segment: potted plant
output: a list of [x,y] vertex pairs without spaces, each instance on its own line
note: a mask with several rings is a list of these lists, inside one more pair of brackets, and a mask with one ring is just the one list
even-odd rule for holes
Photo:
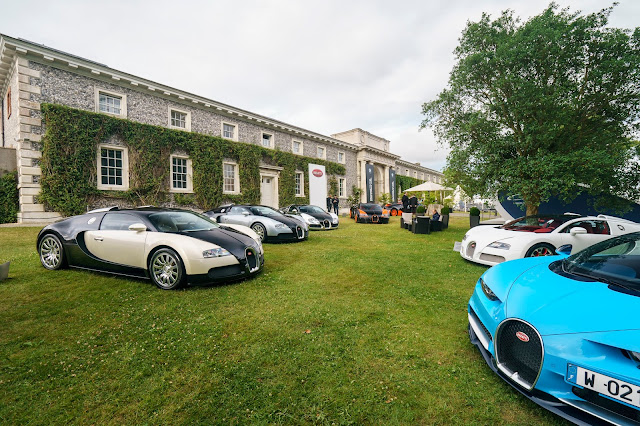
[[472,228],[479,225],[480,219],[480,210],[476,207],[472,207],[470,210],[470,227]]
[[450,209],[448,206],[444,206],[441,210],[441,214],[442,228],[444,229],[448,228],[449,217]]
[[416,215],[419,216],[424,216],[426,209],[425,205],[419,205],[416,210]]

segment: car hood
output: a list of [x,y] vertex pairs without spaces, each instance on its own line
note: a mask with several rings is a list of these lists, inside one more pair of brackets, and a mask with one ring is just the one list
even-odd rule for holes
[[310,215],[320,221],[327,220],[332,220],[332,216],[328,213],[322,212],[317,212],[309,213],[305,212],[304,214]]
[[631,295],[612,290],[607,285],[600,282],[578,281],[552,271],[549,266],[553,262],[559,260],[560,256],[554,256],[537,263],[516,261],[507,263],[519,263],[525,267],[510,286],[500,288],[501,300],[506,300],[505,316],[522,319],[535,325],[541,335],[574,333],[619,332],[627,331],[640,332],[640,320],[637,315],[640,310],[640,296]]
[[498,226],[485,225],[481,225],[473,228],[468,231],[465,236],[465,241],[475,241],[478,246],[483,247],[495,241],[502,241],[506,239],[518,238],[520,239],[530,237],[536,235],[535,233],[515,231],[513,231],[502,229]]
[[217,229],[209,230],[197,231],[182,233],[184,235],[214,244],[226,249],[236,257],[243,259],[245,256],[245,249],[249,246],[258,250],[257,242],[252,238],[235,230],[229,229],[215,228]]
[[293,229],[297,228],[296,227],[301,225],[302,224],[298,220],[288,216],[283,215],[281,216],[274,217],[268,216],[260,216],[258,217],[263,217],[269,219],[270,219],[276,222],[280,222],[284,224]]

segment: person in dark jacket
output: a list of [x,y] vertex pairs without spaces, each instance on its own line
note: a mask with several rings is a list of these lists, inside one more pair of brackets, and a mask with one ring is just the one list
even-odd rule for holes
[[418,204],[418,200],[416,196],[412,196],[409,200],[409,208],[411,213],[415,215],[416,211]]
[[332,207],[333,203],[333,199],[331,195],[328,195],[326,199],[327,212],[329,212],[330,214]]
[[406,192],[405,192],[402,198],[403,210],[403,212],[409,212],[408,208],[409,202],[409,198]]
[[339,200],[338,196],[334,195],[332,202],[333,206],[334,212],[337,216],[338,213],[339,205]]

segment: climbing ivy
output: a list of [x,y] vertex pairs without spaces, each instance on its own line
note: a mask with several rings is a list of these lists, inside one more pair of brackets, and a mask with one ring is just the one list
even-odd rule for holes
[[[281,205],[308,202],[308,197],[295,197],[295,170],[307,171],[309,162],[325,165],[328,175],[345,175],[344,165],[327,161],[264,148],[253,144],[230,141],[222,138],[139,123],[102,114],[89,112],[53,104],[41,104],[46,131],[43,135],[41,193],[39,197],[50,208],[66,215],[80,214],[86,211],[87,206],[102,198],[113,198],[134,205],[161,205],[173,201],[178,205],[191,204],[206,211],[225,202],[246,203],[260,203],[260,178],[259,165],[263,163],[281,167],[279,182],[279,199]],[[129,165],[129,191],[102,191],[97,189],[97,145],[114,139],[120,140],[128,149]],[[175,152],[184,152],[192,159],[194,195],[188,197],[169,193],[170,155]],[[222,187],[223,177],[222,164],[224,159],[230,159],[238,163],[241,193],[236,195],[223,194]],[[305,178],[305,194],[308,194],[308,180]]]
[[408,176],[396,175],[396,194],[399,194],[399,198],[401,196],[402,192],[411,187],[416,186],[424,182],[425,181],[419,179]]
[[17,181],[17,174],[15,171],[0,177],[0,223],[14,223],[17,219],[17,214],[19,206],[18,201],[19,199]]

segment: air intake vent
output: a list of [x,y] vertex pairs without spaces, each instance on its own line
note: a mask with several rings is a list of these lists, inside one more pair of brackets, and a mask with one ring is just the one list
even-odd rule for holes
[[543,358],[543,343],[538,333],[532,326],[525,322],[520,320],[511,319],[504,321],[499,325],[495,335],[496,359],[498,368],[512,380],[527,389],[532,389],[539,375],[541,369]]

